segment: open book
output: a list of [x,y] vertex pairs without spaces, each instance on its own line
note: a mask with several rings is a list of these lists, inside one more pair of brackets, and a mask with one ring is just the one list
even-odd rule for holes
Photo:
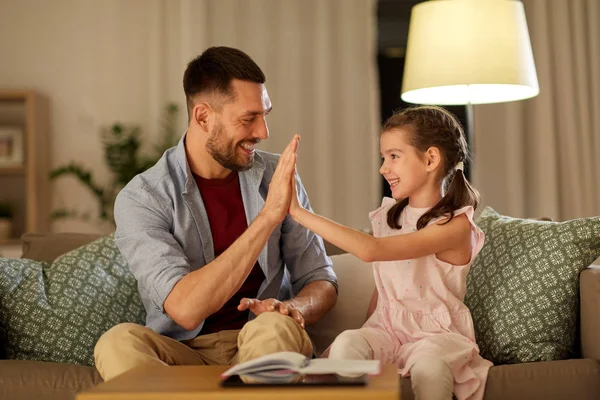
[[375,375],[380,373],[380,360],[336,360],[324,358],[322,359],[311,359],[299,353],[291,352],[279,352],[260,357],[246,362],[235,365],[223,373],[222,377],[227,377],[233,375],[240,375],[249,376],[257,378],[283,378],[292,375],[323,374],[336,374],[350,376],[354,376],[366,374]]

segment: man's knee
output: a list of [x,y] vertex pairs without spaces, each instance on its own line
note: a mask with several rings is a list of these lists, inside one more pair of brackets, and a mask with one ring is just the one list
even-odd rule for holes
[[245,324],[238,336],[238,348],[239,362],[243,362],[263,355],[281,351],[293,351],[301,353],[305,355],[312,355],[313,350],[311,341],[304,329],[291,317],[275,312],[267,312],[259,315],[252,321]]
[[246,324],[243,329],[258,329],[267,333],[271,333],[275,335],[282,330],[286,330],[291,329],[298,330],[302,329],[299,324],[290,317],[277,312],[264,312],[251,321]]
[[94,351],[94,356],[97,357],[102,354],[104,354],[112,349],[118,349],[123,342],[129,343],[139,338],[147,328],[143,326],[133,323],[121,323],[114,326],[104,333],[97,342]]

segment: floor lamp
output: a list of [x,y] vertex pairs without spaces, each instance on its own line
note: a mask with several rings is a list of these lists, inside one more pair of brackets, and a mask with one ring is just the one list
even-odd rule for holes
[[517,0],[430,0],[414,6],[411,12],[401,98],[407,103],[443,105],[465,105],[467,110],[467,138],[472,153],[474,147],[472,105],[513,101],[534,97],[540,93],[523,4]]

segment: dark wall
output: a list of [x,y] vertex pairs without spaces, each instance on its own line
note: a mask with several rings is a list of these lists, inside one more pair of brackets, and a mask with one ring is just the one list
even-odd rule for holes
[[[378,64],[380,95],[380,115],[382,124],[396,110],[400,110],[412,105],[405,102],[400,98],[407,40],[411,7],[423,1],[409,0],[379,0],[377,13],[378,23]],[[466,126],[466,108],[462,106],[446,106],[444,107],[457,116],[465,128]],[[387,183],[383,181],[383,196],[392,196]]]

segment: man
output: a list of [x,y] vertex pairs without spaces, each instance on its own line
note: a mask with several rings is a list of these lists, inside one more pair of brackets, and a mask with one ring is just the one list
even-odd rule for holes
[[[266,118],[272,107],[265,85],[265,76],[252,59],[240,50],[214,46],[188,64],[183,81],[187,102],[189,121],[187,132],[176,147],[167,151],[155,166],[133,179],[118,195],[115,206],[116,242],[135,276],[147,314],[146,327],[128,323],[117,325],[103,335],[95,347],[95,363],[105,381],[139,365],[231,364],[278,351],[294,351],[311,356],[312,344],[303,326],[318,321],[333,306],[337,298],[337,282],[320,238],[294,222],[287,214],[291,197],[290,179],[293,171],[276,168],[278,156],[256,150],[255,145],[269,136]],[[297,141],[295,137],[280,157],[294,157]],[[305,207],[310,207],[306,193],[298,181],[299,195]]]

